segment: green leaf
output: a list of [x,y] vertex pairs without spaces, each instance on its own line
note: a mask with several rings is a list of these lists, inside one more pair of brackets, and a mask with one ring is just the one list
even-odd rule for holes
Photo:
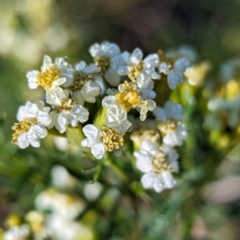
[[100,128],[102,126],[106,124],[106,121],[107,109],[103,107],[101,108],[100,108],[98,112],[96,114],[94,118],[94,122],[93,120],[94,125]]
[[71,144],[75,145],[76,146],[81,147],[81,141],[86,138],[85,137],[82,131],[82,127],[80,124],[78,128],[68,127],[66,133],[67,137]]

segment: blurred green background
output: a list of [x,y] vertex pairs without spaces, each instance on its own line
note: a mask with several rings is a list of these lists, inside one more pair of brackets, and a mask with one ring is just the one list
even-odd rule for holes
[[[10,212],[15,211],[20,214],[32,208],[35,195],[50,183],[48,177],[53,163],[48,159],[57,158],[57,164],[67,158],[56,150],[53,145],[43,144],[42,148],[38,150],[30,148],[26,150],[20,150],[15,146],[11,145],[11,127],[15,121],[15,117],[18,106],[23,104],[28,100],[33,100],[42,96],[41,90],[30,91],[27,86],[27,81],[25,75],[27,71],[39,68],[44,54],[48,54],[52,57],[69,56],[69,62],[73,64],[83,59],[90,63],[91,59],[88,53],[88,49],[91,44],[106,40],[117,43],[121,49],[131,51],[136,47],[140,47],[146,54],[155,51],[160,48],[164,50],[178,47],[183,44],[188,44],[194,47],[199,55],[199,59],[210,60],[212,64],[212,74],[218,72],[222,62],[236,56],[240,56],[240,0],[197,0],[167,0],[79,0],[0,0],[0,112],[1,124],[0,147],[0,225],[3,225],[4,219]],[[150,193],[154,201],[147,206],[142,202],[137,205],[143,208],[138,210],[140,215],[135,224],[130,224],[127,233],[120,229],[109,231],[109,239],[186,239],[205,240],[240,239],[240,211],[239,207],[240,189],[239,149],[232,151],[232,147],[219,152],[208,142],[207,132],[203,132],[201,110],[202,106],[197,109],[193,109],[186,104],[187,111],[186,120],[191,124],[190,138],[182,150],[182,158],[186,157],[192,161],[190,169],[183,164],[182,181],[187,181],[178,189],[171,194],[165,193],[158,195]],[[115,216],[112,229],[116,229],[116,224],[128,225],[124,221]],[[71,169],[79,164],[76,156],[71,156]],[[209,181],[219,180],[213,183],[222,185],[209,185]],[[212,190],[219,188],[213,197]],[[227,176],[229,182],[220,179]],[[143,232],[147,233],[145,238],[141,238]],[[225,196],[232,196],[224,202]],[[201,95],[196,95],[196,101],[201,97]],[[225,157],[229,151],[231,157]]]

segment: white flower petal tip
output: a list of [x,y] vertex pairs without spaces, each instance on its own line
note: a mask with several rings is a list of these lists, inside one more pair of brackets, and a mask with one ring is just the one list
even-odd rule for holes
[[91,148],[91,152],[96,159],[100,159],[104,156],[105,152],[104,146],[101,139],[100,130],[95,126],[91,124],[89,124],[82,128],[82,130],[83,132],[87,138],[82,141],[81,144],[84,147],[89,147]]

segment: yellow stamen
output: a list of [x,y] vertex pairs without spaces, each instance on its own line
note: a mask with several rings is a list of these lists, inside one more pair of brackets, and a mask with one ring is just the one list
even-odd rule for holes
[[165,171],[170,172],[174,172],[174,170],[169,161],[166,154],[165,154],[161,151],[159,151],[155,156],[152,162],[152,168],[155,173],[160,174]]
[[87,74],[83,72],[77,72],[74,77],[74,81],[73,86],[70,86],[69,89],[73,91],[77,91],[82,89],[86,82],[94,81],[93,80],[93,76],[91,74]]
[[57,112],[61,112],[63,110],[70,111],[73,107],[73,106],[75,103],[76,102],[71,99],[68,100],[63,100],[61,101],[61,105],[56,107],[57,108],[55,108]]
[[17,140],[19,136],[23,133],[28,131],[32,126],[36,125],[38,121],[37,122],[37,118],[27,118],[22,121],[18,123],[15,123],[11,129],[15,131],[12,136],[12,143],[17,144],[18,142]]
[[117,93],[115,96],[119,101],[120,104],[124,106],[127,112],[130,111],[130,110],[133,106],[137,106],[140,102],[141,101],[140,94],[137,89],[136,85],[134,83],[125,81],[124,83],[119,85],[119,89],[120,93]]
[[136,77],[140,74],[143,69],[143,61],[141,61],[138,65],[134,65],[130,67],[130,70],[128,74],[128,77],[134,82],[136,81]]
[[123,144],[124,140],[122,136],[112,129],[105,126],[102,126],[101,129],[102,140],[104,147],[105,151],[107,151],[111,152],[116,149],[120,149],[119,148],[124,145]]
[[42,73],[38,72],[37,79],[37,84],[41,86],[45,89],[47,89],[51,88],[54,81],[58,79],[59,79],[60,75],[61,72],[55,67],[53,66],[43,72]]
[[101,71],[103,75],[109,68],[110,66],[110,59],[107,57],[98,57],[94,58],[94,61],[96,66],[101,67]]
[[177,121],[172,120],[168,120],[165,122],[160,122],[158,126],[159,130],[165,135],[169,133],[170,132],[175,131],[177,128]]

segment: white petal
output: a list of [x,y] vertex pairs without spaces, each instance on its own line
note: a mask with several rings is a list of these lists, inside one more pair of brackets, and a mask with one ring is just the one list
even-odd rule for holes
[[166,188],[173,188],[175,186],[176,182],[173,177],[171,173],[165,171],[165,172],[162,173],[162,177],[164,181],[164,184]]
[[155,175],[155,176],[154,180],[155,178],[153,189],[154,187],[154,190],[158,193],[159,193],[163,190],[165,186],[164,185],[164,181],[162,177],[160,176],[162,175]]
[[100,131],[97,127],[92,124],[87,124],[89,125],[84,126],[82,130],[84,133],[86,137],[88,137],[95,138],[99,135]]
[[69,122],[69,115],[70,115],[69,111],[62,110],[59,115],[56,122],[56,126],[57,130],[61,133],[64,133],[66,130],[66,128]]
[[108,56],[112,57],[117,54],[121,52],[120,51],[119,47],[115,44],[107,42],[103,42],[101,47],[103,47],[101,48],[105,51],[104,52],[108,54]]
[[40,147],[40,140],[38,139],[30,142],[31,146],[38,148]]
[[157,107],[153,112],[157,120],[164,122],[167,121],[167,115],[164,109],[160,107]]
[[53,128],[55,126],[58,116],[59,115],[57,111],[53,111],[49,113],[49,115],[51,119],[51,124],[47,126],[49,127],[47,128]]
[[179,71],[184,72],[185,72],[185,70],[190,66],[190,62],[186,57],[182,57],[184,58],[181,58],[177,60],[176,59],[175,66]]
[[175,104],[170,101],[167,101],[164,106],[165,112],[168,117],[168,119],[170,119],[181,120],[182,116],[182,106],[179,104]]
[[130,57],[130,53],[126,51],[124,51],[121,55],[122,57],[122,59],[126,65],[127,63],[128,65]]
[[38,123],[43,125],[46,126],[50,125],[52,120],[51,119],[51,118],[48,113],[41,111],[38,112],[38,118],[37,116],[38,122]]
[[41,68],[42,73],[43,72],[47,70],[52,63],[52,60],[50,56],[45,55],[43,59],[43,64]]
[[167,79],[168,84],[170,88],[170,89],[174,90],[177,86],[178,84],[183,82],[184,80],[182,73],[179,71],[175,71],[177,70],[173,71],[172,71],[168,74]]
[[89,74],[93,73],[97,73],[101,72],[101,67],[98,67],[94,64],[90,64],[90,65],[85,67],[83,70],[84,73]]
[[157,146],[149,140],[147,139],[143,141],[141,145],[141,150],[145,151],[149,153],[153,156],[157,154],[158,150]]
[[148,55],[144,60],[144,63],[146,67],[157,67],[157,66],[159,63],[159,59],[158,54],[152,54]]
[[54,81],[52,86],[55,87],[59,86],[65,83],[66,82],[66,78],[64,77],[65,78],[60,78]]
[[88,120],[89,113],[87,109],[78,104],[77,104],[75,105],[74,105],[72,109],[70,114],[69,119],[70,122],[73,127],[77,127],[78,122],[84,123],[85,122]]
[[29,146],[29,142],[27,138],[27,133],[25,132],[19,135],[17,140],[18,142],[19,147],[23,149],[27,148]]
[[105,73],[105,79],[109,82],[111,86],[118,86],[120,84],[121,78],[115,70],[111,68],[109,68]]
[[100,94],[102,90],[98,83],[94,82],[87,82],[81,90],[81,93],[85,101],[88,102],[92,103],[96,102],[96,97]]
[[143,54],[141,50],[138,48],[136,48],[133,52],[130,58],[131,63],[135,64],[133,65],[138,65],[142,59],[143,58]]
[[36,89],[38,87],[37,80],[37,76],[38,72],[34,70],[32,71],[31,71],[26,74],[28,81],[28,85],[30,89]]
[[79,63],[75,65],[76,70],[79,71],[83,71],[86,66],[86,63],[84,61],[80,61]]
[[118,74],[120,75],[124,75],[123,76],[128,74],[129,72],[129,68],[126,66],[120,66],[118,70]]
[[141,182],[144,188],[147,189],[152,188],[154,184],[155,180],[154,175],[151,173],[146,173],[142,176],[141,181]]
[[104,147],[105,146],[101,143],[95,145],[91,148],[91,152],[97,159],[101,159],[103,156],[105,152]]
[[58,87],[51,89],[47,89],[46,92],[46,99],[47,103],[55,105],[61,105],[61,99],[65,99],[66,97],[65,93],[66,93],[62,88]]
[[151,160],[152,162],[152,156],[146,152],[142,151],[137,151],[139,152],[135,152],[134,155],[137,159],[136,163],[136,167],[141,171],[145,173],[151,171],[152,167]]
[[29,130],[27,134],[27,137],[30,139],[41,139],[47,136],[48,133],[46,128],[42,127],[38,125],[33,125],[35,126],[32,126]]
[[90,53],[92,57],[96,57],[98,55],[101,50],[101,48],[99,44],[95,44],[91,46],[89,50]]

